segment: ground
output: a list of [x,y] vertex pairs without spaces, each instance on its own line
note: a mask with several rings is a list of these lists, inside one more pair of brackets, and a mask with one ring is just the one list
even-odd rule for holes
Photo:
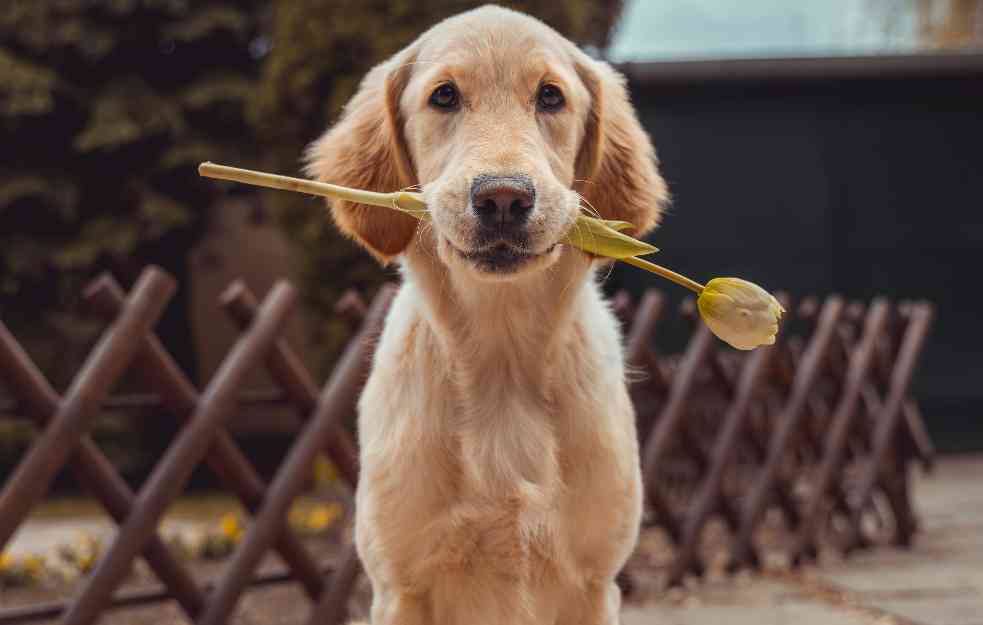
[[[743,573],[733,576],[714,575],[708,580],[672,590],[651,589],[642,583],[626,606],[623,625],[713,625],[726,620],[727,625],[983,625],[983,487],[983,456],[944,457],[933,474],[915,479],[915,502],[923,527],[911,551],[882,547],[844,560],[827,555],[820,564],[795,573],[776,569],[762,575]],[[234,622],[241,625],[301,625],[306,621],[307,603],[296,586],[286,585],[250,592],[240,604]],[[110,612],[99,622],[103,625],[157,625],[185,623],[178,609],[170,604],[158,607]],[[14,547],[50,541],[53,529],[43,518],[29,525],[19,534]],[[0,590],[0,605],[7,606],[53,597],[54,590]],[[311,546],[330,558],[335,546],[330,538],[315,539]],[[203,577],[221,570],[224,562],[196,566],[196,573]],[[353,604],[356,609],[366,601],[367,589],[363,583]],[[646,549],[660,543],[656,536],[648,536]],[[280,566],[271,556],[263,565],[268,569]],[[665,558],[649,554],[653,562]],[[135,575],[136,583],[148,576]]]
[[808,568],[799,573],[775,573],[753,577],[745,575],[705,583],[685,591],[671,591],[625,610],[624,625],[710,625],[725,621],[730,625],[983,625],[983,486],[983,456],[943,458],[933,474],[915,480],[915,505],[923,527],[912,550],[884,548],[861,553],[846,560],[827,558],[817,566]]

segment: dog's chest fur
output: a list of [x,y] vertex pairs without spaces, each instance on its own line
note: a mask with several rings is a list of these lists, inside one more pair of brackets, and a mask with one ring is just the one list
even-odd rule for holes
[[[564,596],[615,573],[629,553],[636,539],[641,497],[633,414],[624,384],[617,327],[593,284],[572,295],[570,319],[522,319],[492,316],[481,329],[462,326],[442,334],[431,326],[437,323],[412,286],[404,286],[389,317],[360,407],[360,441],[363,467],[358,497],[356,533],[360,552],[377,591],[428,595],[433,602],[453,603],[468,594],[471,608],[503,610],[510,597],[532,610],[555,613]],[[479,608],[488,592],[500,603]],[[570,324],[559,338],[551,323]]]

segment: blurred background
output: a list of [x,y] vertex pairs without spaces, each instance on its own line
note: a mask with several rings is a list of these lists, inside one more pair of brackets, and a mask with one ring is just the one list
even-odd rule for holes
[[[351,330],[331,309],[343,290],[354,287],[367,296],[394,275],[337,235],[316,199],[201,180],[194,169],[204,159],[298,176],[303,148],[334,120],[366,71],[441,18],[481,4],[462,0],[199,0],[4,0],[0,13],[0,316],[59,390],[68,383],[103,326],[85,315],[78,299],[87,280],[107,269],[127,286],[146,263],[158,263],[179,278],[181,286],[157,331],[183,368],[204,384],[237,334],[215,305],[216,294],[233,278],[242,277],[259,293],[285,275],[302,288],[305,306],[290,335],[312,366],[326,376]],[[840,293],[850,297],[926,298],[938,304],[938,318],[914,386],[932,433],[941,450],[983,449],[983,342],[977,286],[983,230],[983,104],[983,3],[979,0],[833,0],[793,3],[776,0],[533,0],[502,3],[539,17],[595,55],[616,64],[629,78],[636,108],[654,138],[675,202],[652,239],[662,250],[660,261],[697,278],[735,274],[796,296]],[[167,420],[115,418],[107,414],[95,433],[127,475],[141,475],[162,447]],[[27,447],[33,430],[22,421],[1,418],[11,407],[0,379],[0,479]],[[678,302],[682,291],[630,267],[618,267],[604,285],[610,291],[658,286]],[[681,348],[668,326],[660,330],[663,351]]]

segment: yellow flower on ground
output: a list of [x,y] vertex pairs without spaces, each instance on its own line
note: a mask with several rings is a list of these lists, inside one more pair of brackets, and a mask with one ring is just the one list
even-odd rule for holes
[[0,589],[4,586],[19,587],[28,586],[38,583],[45,576],[45,561],[42,556],[31,554],[17,558],[9,553],[0,554]]
[[335,502],[331,504],[327,504],[315,506],[309,513],[306,520],[307,528],[312,531],[322,531],[327,528],[341,516],[342,512],[341,506]]
[[40,576],[43,571],[45,563],[45,559],[44,556],[32,554],[31,555],[25,556],[22,561],[22,565],[24,568],[31,576],[36,577]]
[[188,544],[190,553],[205,559],[215,560],[225,558],[233,552],[236,546],[241,540],[245,533],[245,525],[236,513],[225,513],[219,520],[217,524],[207,528],[203,533],[194,532],[194,535],[189,536]]
[[220,527],[222,535],[234,543],[239,542],[244,532],[244,528],[238,516],[234,514],[230,513],[222,516],[220,523]]
[[313,473],[314,475],[314,481],[317,486],[321,486],[327,484],[336,482],[339,476],[336,466],[327,458],[323,455],[318,455],[315,460]]
[[310,507],[297,506],[289,511],[289,524],[296,530],[306,534],[314,534],[322,532],[328,529],[339,519],[343,516],[343,508],[338,502],[316,504]]
[[90,534],[86,533],[80,536],[80,551],[77,563],[80,572],[85,573],[89,573],[95,566],[102,552],[102,545],[98,538]]
[[102,542],[94,535],[87,532],[79,532],[76,542],[60,545],[57,552],[63,563],[77,571],[77,573],[86,574],[94,568],[102,552]]
[[778,323],[785,311],[776,298],[756,284],[737,278],[716,278],[708,282],[698,297],[697,304],[701,317],[714,334],[737,349],[750,350],[762,345],[774,344],[778,328]]

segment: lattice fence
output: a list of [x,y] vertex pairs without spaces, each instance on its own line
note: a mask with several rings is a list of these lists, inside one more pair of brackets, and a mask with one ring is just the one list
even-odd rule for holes
[[[837,297],[804,299],[798,306],[798,325],[791,311],[782,324],[804,326],[801,334],[782,330],[775,345],[742,355],[723,348],[704,325],[697,323],[685,352],[678,358],[659,357],[650,346],[664,302],[658,291],[649,291],[635,309],[624,296],[616,300],[616,309],[631,322],[627,359],[647,374],[634,388],[650,523],[663,528],[675,549],[666,580],[676,585],[688,574],[701,575],[707,570],[700,550],[702,534],[712,516],[721,518],[729,531],[728,568],[761,567],[762,557],[754,538],[769,507],[779,510],[789,537],[781,547],[793,567],[817,557],[820,538],[844,554],[887,538],[899,545],[910,545],[916,525],[909,495],[909,466],[916,458],[929,470],[935,454],[909,386],[933,317],[932,305],[923,302],[895,305],[880,297],[867,306]],[[695,306],[685,301],[681,314],[693,319]],[[795,310],[787,296],[779,296],[788,311]]]
[[[220,303],[242,333],[207,386],[199,392],[151,331],[176,287],[172,278],[157,268],[148,268],[128,295],[107,275],[86,289],[85,302],[109,325],[63,396],[59,396],[0,322],[0,377],[15,395],[17,412],[33,420],[41,434],[0,491],[0,550],[6,544],[66,465],[120,526],[115,538],[72,601],[0,608],[0,624],[55,618],[65,625],[94,624],[107,609],[174,600],[192,622],[207,625],[227,623],[242,594],[253,586],[284,582],[298,583],[311,602],[308,622],[315,625],[343,623],[360,568],[354,549],[346,545],[333,567],[322,566],[286,522],[288,508],[303,489],[317,454],[326,453],[352,489],[359,477],[355,446],[340,421],[353,412],[375,341],[396,288],[385,286],[367,309],[349,295],[343,309],[362,323],[322,389],[279,335],[296,302],[296,292],[286,283],[277,284],[260,304],[241,282],[228,287]],[[701,534],[711,516],[722,516],[731,534],[731,567],[761,565],[755,534],[768,508],[779,508],[792,538],[785,548],[793,565],[816,556],[818,543],[837,528],[835,544],[846,552],[873,544],[888,530],[895,544],[908,545],[916,528],[909,497],[908,467],[915,458],[930,466],[933,451],[908,388],[932,319],[932,307],[924,302],[893,305],[881,297],[867,305],[847,304],[839,297],[803,300],[797,308],[805,333],[782,332],[777,345],[741,355],[725,349],[698,323],[681,357],[659,356],[652,347],[664,301],[658,291],[648,291],[636,306],[624,293],[616,297],[616,308],[629,328],[627,361],[645,374],[632,387],[637,409],[651,524],[663,527],[675,548],[667,580],[678,583],[688,573],[702,574]],[[252,514],[252,522],[219,577],[201,585],[157,533],[163,513],[185,489],[194,469],[204,462]],[[180,423],[178,434],[139,491],[133,492],[89,436],[92,421],[106,406],[127,404],[109,394],[122,375],[137,371],[155,402]],[[227,430],[241,404],[244,377],[263,366],[304,423],[271,481],[267,484]],[[116,593],[139,556],[147,563],[162,584],[156,589]],[[273,549],[287,566],[284,572],[256,575],[257,565]]]

